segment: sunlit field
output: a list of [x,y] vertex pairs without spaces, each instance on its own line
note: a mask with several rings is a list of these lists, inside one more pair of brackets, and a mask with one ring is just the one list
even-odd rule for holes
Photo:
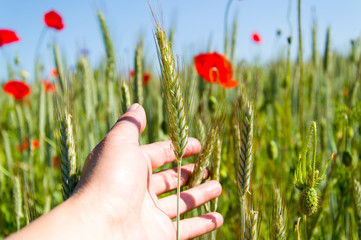
[[[199,239],[361,239],[361,90],[361,39],[352,39],[350,51],[341,53],[331,50],[332,29],[318,29],[316,24],[306,31],[312,32],[311,58],[303,57],[304,49],[300,22],[294,24],[294,30],[299,31],[297,37],[286,36],[280,30],[274,33],[285,45],[277,58],[264,62],[240,61],[236,54],[238,21],[231,21],[225,33],[223,51],[210,50],[196,53],[189,61],[173,53],[174,28],[165,28],[154,11],[154,47],[158,55],[153,59],[147,59],[144,37],[139,37],[134,53],[133,67],[128,71],[118,69],[116,53],[106,14],[97,11],[98,31],[92,34],[102,37],[104,45],[97,46],[107,53],[97,66],[90,64],[86,49],[77,53],[77,65],[70,67],[56,42],[51,42],[53,61],[49,64],[54,67],[50,72],[44,70],[48,64],[35,56],[33,64],[35,71],[31,76],[21,67],[21,54],[13,60],[2,54],[8,73],[0,72],[1,79],[0,108],[0,239],[20,229],[70,197],[80,177],[84,163],[88,155],[132,103],[140,103],[147,113],[147,126],[139,140],[140,145],[172,139],[171,147],[178,159],[164,168],[196,163],[192,178],[182,190],[201,184],[204,171],[208,167],[209,179],[219,180],[223,188],[221,196],[179,218],[185,218],[216,211],[223,215],[224,225]],[[43,17],[46,30],[60,33],[66,26],[60,12],[49,10]],[[0,30],[0,51],[23,40],[14,29],[9,29],[2,23]],[[201,142],[202,150],[197,156],[182,159],[188,137],[196,137]],[[254,46],[263,45],[262,35],[255,30],[248,39]],[[327,37],[322,49],[318,49],[317,39],[322,36]],[[297,46],[297,57],[291,58],[291,46]]]

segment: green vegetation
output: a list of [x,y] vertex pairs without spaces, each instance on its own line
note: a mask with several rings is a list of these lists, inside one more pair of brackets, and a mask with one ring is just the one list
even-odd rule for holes
[[[131,99],[142,101],[147,114],[147,127],[140,139],[141,145],[171,138],[179,166],[183,156],[188,136],[194,136],[201,140],[203,148],[199,156],[183,160],[182,164],[197,162],[199,171],[192,179],[192,186],[199,184],[204,169],[208,165],[212,178],[220,181],[223,187],[222,195],[205,207],[200,207],[199,212],[218,211],[224,216],[224,226],[203,239],[331,239],[361,239],[361,195],[360,190],[361,170],[361,96],[359,87],[361,79],[361,54],[360,41],[354,41],[348,57],[332,51],[330,47],[331,32],[328,28],[324,55],[320,57],[314,44],[312,58],[294,62],[290,58],[291,37],[286,48],[286,55],[263,65],[256,65],[243,61],[238,63],[239,56],[235,56],[236,34],[232,37],[231,44],[234,77],[238,82],[238,86],[231,89],[207,82],[198,76],[193,62],[184,62],[178,67],[164,31],[158,27],[156,32],[162,77],[154,73],[146,85],[142,84],[141,77],[151,66],[147,66],[141,38],[135,52],[135,77],[117,71],[114,49],[103,15],[99,12],[99,19],[107,54],[99,66],[91,68],[85,55],[79,56],[77,67],[71,71],[59,54],[58,46],[54,46],[54,64],[58,69],[56,80],[56,92],[46,90],[39,76],[31,85],[31,93],[26,99],[18,101],[2,92],[0,96],[0,238],[8,235],[67,199],[74,189],[86,157],[131,103]],[[9,75],[20,76],[19,67],[9,64]],[[316,24],[313,29],[314,41],[317,35]],[[236,33],[237,23],[232,31]],[[36,62],[37,69],[42,65]],[[309,132],[304,131],[311,125]]]

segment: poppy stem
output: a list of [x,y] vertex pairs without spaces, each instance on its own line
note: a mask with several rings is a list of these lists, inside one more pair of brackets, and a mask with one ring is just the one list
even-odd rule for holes
[[303,138],[303,102],[304,96],[303,98],[304,93],[303,68],[303,58],[302,39],[301,19],[301,0],[298,0],[298,23],[299,43],[299,68],[300,72],[299,89],[298,103],[299,121],[299,129],[302,140]]
[[40,50],[40,48],[42,44],[44,37],[47,31],[45,30],[47,30],[46,27],[44,27],[41,32],[38,40],[37,43],[35,50],[35,61],[37,61],[39,56]]
[[228,17],[231,4],[233,0],[228,0],[228,2],[226,6],[224,18],[224,40],[225,38],[224,47],[224,53],[226,57],[228,53]]

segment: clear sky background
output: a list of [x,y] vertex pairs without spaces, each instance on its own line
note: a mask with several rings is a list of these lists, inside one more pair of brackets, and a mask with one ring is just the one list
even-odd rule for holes
[[[117,54],[118,71],[126,71],[133,68],[133,62],[134,50],[140,36],[144,36],[146,61],[149,65],[158,64],[153,36],[154,23],[146,0],[37,0],[0,0],[0,27],[15,30],[21,39],[20,42],[0,48],[0,80],[7,80],[6,59],[13,60],[17,52],[21,60],[22,68],[27,71],[33,76],[35,50],[41,33],[45,27],[43,20],[44,13],[53,9],[61,14],[66,27],[60,32],[51,29],[47,30],[42,42],[40,50],[41,59],[45,66],[44,77],[47,77],[49,70],[54,66],[51,45],[53,41],[57,42],[70,67],[75,64],[77,54],[81,49],[88,48],[90,61],[93,66],[97,65],[105,53],[96,13],[98,9],[103,12],[110,31]],[[289,35],[293,36],[294,41],[292,54],[294,58],[297,54],[297,0],[234,0],[231,5],[229,17],[229,30],[234,17],[238,19],[237,50],[237,60],[245,59],[249,61],[259,60],[265,62],[278,56],[286,46],[286,40]],[[153,0],[153,4],[162,11],[162,25],[167,29],[174,25],[175,31],[174,52],[187,60],[196,54],[206,51],[210,42],[211,50],[223,52],[224,26],[224,14],[228,0]],[[313,21],[317,20],[318,30],[318,47],[320,54],[323,54],[327,26],[331,27],[331,48],[346,54],[350,48],[350,40],[359,38],[361,31],[361,0],[302,0],[302,26],[305,58],[309,57],[311,52],[311,33]],[[253,31],[257,31],[262,37],[262,45],[257,45],[252,42],[250,36]],[[288,22],[288,10],[291,1],[290,15],[292,30]],[[277,29],[282,29],[282,36],[277,39],[276,34]]]

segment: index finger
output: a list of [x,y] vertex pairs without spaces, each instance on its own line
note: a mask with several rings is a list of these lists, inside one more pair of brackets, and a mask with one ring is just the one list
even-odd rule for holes
[[[165,141],[159,142],[154,143],[141,146],[141,149],[143,152],[150,160],[152,167],[153,170],[166,164],[175,161],[176,159],[173,149],[172,143],[169,139],[169,141]],[[188,142],[183,158],[186,158],[194,155],[200,152],[201,148],[201,144],[200,143],[197,139],[193,138],[188,138]]]

